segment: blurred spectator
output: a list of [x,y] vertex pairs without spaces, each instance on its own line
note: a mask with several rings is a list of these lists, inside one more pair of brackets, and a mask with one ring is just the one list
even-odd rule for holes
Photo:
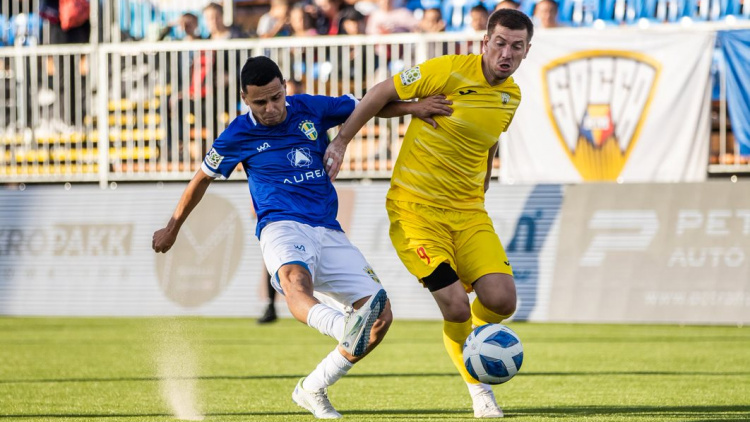
[[297,37],[313,36],[318,35],[314,27],[314,19],[308,10],[308,5],[302,2],[298,2],[293,5],[289,14],[289,20],[291,31],[291,35]]
[[286,91],[287,96],[300,94],[304,93],[304,88],[302,82],[298,80],[289,78],[285,81]]
[[427,33],[434,33],[443,32],[446,26],[445,22],[442,18],[442,14],[440,8],[429,8],[424,11],[423,16],[419,24],[418,28],[420,32]]
[[[70,19],[65,16],[66,10],[70,13],[75,11],[68,8],[63,8],[63,16],[60,15],[61,9],[60,0],[41,0],[39,7],[39,14],[43,19],[49,23],[50,32],[49,41],[50,44],[82,44],[89,43],[91,28],[87,12],[84,17],[77,21],[72,23],[76,26],[68,27]],[[78,2],[75,4],[82,4],[88,2]],[[65,2],[70,2],[70,0],[61,0]],[[65,20],[65,25],[62,24]]]
[[519,2],[512,0],[502,0],[495,6],[494,10],[506,9],[510,9],[519,10],[521,5],[520,2]]
[[233,25],[228,27],[223,23],[223,7],[217,3],[209,3],[203,10],[203,14],[209,33],[210,33],[209,38],[213,40],[228,39],[247,38],[247,34],[243,33],[239,28]]
[[366,34],[386,34],[395,33],[412,32],[419,27],[419,20],[414,17],[412,11],[402,6],[404,0],[378,0],[379,9],[374,11],[369,15],[366,26]]
[[262,38],[268,38],[276,36],[287,36],[291,34],[291,31],[289,27],[289,4],[288,0],[271,0],[270,10],[260,17],[257,28],[257,35]]
[[533,18],[536,26],[543,28],[553,28],[561,26],[558,20],[558,3],[552,0],[539,0],[534,7]]
[[346,9],[351,8],[352,7],[347,5],[341,0],[315,0],[315,4],[317,7],[317,13],[315,25],[318,34],[323,35],[337,35],[342,32],[341,23],[341,12]]
[[[176,21],[171,23],[161,30],[159,36],[159,40],[172,39],[179,39],[190,41],[202,39],[200,34],[198,17],[194,14],[189,12],[184,12]],[[176,35],[181,35],[179,34],[175,34],[175,29],[179,30],[182,36],[181,38],[176,38]]]
[[365,16],[353,8],[346,8],[341,13],[341,20],[342,34],[351,35],[364,34],[365,30]]
[[[74,110],[80,110],[82,115],[88,114],[86,101],[77,102],[75,92],[85,93],[88,82],[88,56],[82,53],[77,60],[75,55],[68,54],[48,55],[45,60],[46,64],[43,75],[46,79],[47,86],[61,85],[61,90],[58,94],[57,100],[65,97],[68,101],[61,101],[60,114],[59,119],[65,119],[64,124],[71,126],[74,122],[63,116],[74,116]],[[39,7],[39,13],[43,20],[49,24],[49,44],[86,44],[90,42],[91,27],[88,15],[88,2],[75,3],[80,6],[85,3],[86,14],[79,19],[73,19],[65,14],[76,13],[75,6],[71,7],[72,2],[60,3],[60,0],[41,0]],[[58,66],[62,69],[69,69],[67,81],[64,80],[63,72],[58,72]],[[85,10],[79,10],[82,14]],[[79,82],[78,74],[81,78]]]
[[473,31],[486,31],[489,13],[486,7],[481,3],[480,3],[471,8],[470,13],[471,22],[470,23],[470,29]]
[[[341,65],[337,67],[339,78],[345,77],[343,72],[347,59],[349,66],[349,77],[351,80],[364,77],[368,64],[368,57],[365,53],[366,47],[362,45],[352,45],[339,48],[339,57],[343,58]],[[353,8],[350,8],[342,12],[341,20],[344,33],[348,35],[357,35],[365,33],[365,16]],[[374,68],[378,68],[379,58],[376,54],[374,57]],[[348,48],[348,56],[343,54],[345,48]]]

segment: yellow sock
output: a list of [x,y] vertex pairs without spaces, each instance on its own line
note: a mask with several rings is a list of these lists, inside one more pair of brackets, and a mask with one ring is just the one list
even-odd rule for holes
[[462,355],[463,343],[471,332],[472,328],[471,324],[473,320],[469,319],[468,321],[457,323],[444,321],[443,338],[445,347],[451,359],[464,380],[468,383],[478,384],[479,382],[470,376],[464,365]]
[[488,309],[480,302],[478,298],[475,298],[471,304],[472,320],[472,324],[476,327],[490,323],[500,323],[512,315],[500,315]]

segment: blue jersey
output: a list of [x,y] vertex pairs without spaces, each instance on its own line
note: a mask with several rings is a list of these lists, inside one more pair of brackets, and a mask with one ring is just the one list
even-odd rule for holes
[[327,134],[328,130],[343,123],[353,111],[358,101],[350,95],[339,97],[295,95],[286,97],[287,116],[284,122],[274,126],[265,126],[255,121],[251,112],[235,118],[217,139],[203,161],[202,170],[211,177],[227,178],[240,162],[247,176],[252,200],[257,216],[256,236],[260,237],[261,230],[269,223],[275,221],[291,220],[310,225],[342,230],[337,220],[338,202],[336,191],[325,170],[323,159],[329,140]]

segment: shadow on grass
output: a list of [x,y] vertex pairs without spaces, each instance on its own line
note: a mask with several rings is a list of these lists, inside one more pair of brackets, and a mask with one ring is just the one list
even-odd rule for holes
[[[709,377],[713,376],[720,377],[745,377],[750,376],[750,372],[720,372],[668,371],[604,371],[600,372],[521,372],[517,376],[548,377],[606,376],[664,376]],[[155,382],[164,379],[157,377],[94,377],[88,378],[31,379],[0,380],[0,385],[5,384],[65,383],[112,382]],[[298,380],[306,374],[288,374],[260,375],[223,375],[188,377],[180,377],[168,378],[175,380],[198,380],[202,381],[225,380],[245,380],[280,380],[289,379]],[[444,373],[388,373],[366,374],[348,374],[346,379],[359,378],[379,378],[402,377],[416,378],[437,377],[454,377],[458,375],[454,372],[446,372]]]
[[[744,406],[736,406],[590,406],[578,406],[526,408],[509,409],[506,413],[506,418],[522,417],[527,416],[573,419],[619,416],[624,417],[631,416],[641,418],[678,418],[685,421],[747,421],[750,417],[750,405]],[[469,409],[389,409],[385,410],[351,410],[342,412],[347,415],[364,417],[369,416],[375,419],[379,417],[398,418],[402,417],[407,420],[420,420],[421,416],[432,418],[442,415],[453,418],[465,415],[469,419],[472,415]],[[172,417],[169,413],[124,413],[102,414],[60,413],[58,414],[24,414],[0,415],[0,419],[44,418],[52,419],[61,418],[119,418]],[[292,416],[309,416],[308,412],[300,411],[298,412],[225,412],[205,413],[206,417]],[[705,417],[712,414],[710,418]]]

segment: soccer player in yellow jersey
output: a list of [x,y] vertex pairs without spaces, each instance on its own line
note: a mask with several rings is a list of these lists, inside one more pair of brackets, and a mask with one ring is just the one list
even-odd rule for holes
[[[512,315],[516,308],[516,291],[511,266],[484,206],[484,196],[489,184],[491,167],[501,133],[507,130],[521,99],[520,90],[511,76],[528,53],[534,25],[524,13],[510,9],[500,9],[490,16],[482,44],[483,55],[450,55],[434,58],[405,71],[371,88],[330,144],[324,157],[329,176],[334,179],[338,172],[347,144],[362,126],[390,101],[400,99],[404,100],[442,94],[454,104],[451,116],[436,116],[432,125],[416,119],[411,121],[396,163],[386,204],[390,220],[390,237],[400,258],[407,268],[433,295],[444,318],[443,339],[449,355],[468,386],[473,401],[474,417],[493,418],[504,416],[489,385],[481,384],[469,375],[462,362],[462,346],[473,326],[499,322]],[[475,291],[477,297],[471,304],[467,292]]]

